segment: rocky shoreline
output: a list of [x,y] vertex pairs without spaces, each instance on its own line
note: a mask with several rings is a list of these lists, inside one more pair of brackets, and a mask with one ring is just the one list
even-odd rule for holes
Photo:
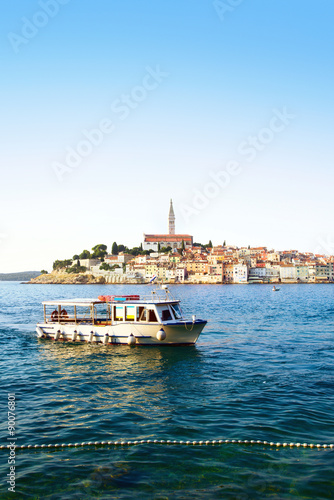
[[[26,282],[22,282],[22,284],[49,284],[74,285],[78,284],[93,285],[140,285],[147,284],[147,282],[131,280],[126,281],[112,282],[107,281],[104,276],[94,276],[93,274],[85,273],[70,273],[54,271],[49,274],[43,274]],[[326,281],[312,282],[284,281],[279,283],[262,283],[258,282],[236,283],[206,282],[200,281],[186,281],[182,282],[164,281],[165,284],[182,285],[199,285],[201,284],[208,285],[273,285],[298,284],[302,285],[315,284],[333,284],[333,282]]]
[[95,277],[94,275],[81,273],[78,274],[62,272],[52,272],[49,274],[43,274],[37,277],[30,280],[27,284],[105,284],[106,282],[104,277],[102,276]]

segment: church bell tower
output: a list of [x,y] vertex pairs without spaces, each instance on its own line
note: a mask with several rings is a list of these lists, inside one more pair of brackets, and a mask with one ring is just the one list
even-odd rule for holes
[[170,201],[170,207],[168,219],[168,229],[169,234],[175,234],[175,217],[173,207],[172,198]]

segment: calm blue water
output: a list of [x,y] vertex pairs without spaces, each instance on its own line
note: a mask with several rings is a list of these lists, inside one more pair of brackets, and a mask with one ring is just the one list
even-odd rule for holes
[[[1,443],[7,444],[7,392],[16,392],[17,445],[125,439],[176,439],[180,440],[223,439],[254,439],[283,442],[334,443],[334,285],[282,285],[280,293],[272,293],[271,286],[187,286],[171,287],[175,295],[182,299],[183,309],[210,321],[195,347],[135,347],[80,345],[37,340],[34,326],[42,317],[41,300],[65,297],[94,297],[100,294],[143,292],[144,287],[28,285],[0,282],[1,404]],[[147,499],[229,498],[236,499],[334,498],[334,451],[298,448],[271,448],[260,445],[227,444],[216,446],[189,447],[147,444],[123,448],[112,447],[17,451],[15,494],[7,492],[8,450],[0,450],[1,498],[68,499]]]

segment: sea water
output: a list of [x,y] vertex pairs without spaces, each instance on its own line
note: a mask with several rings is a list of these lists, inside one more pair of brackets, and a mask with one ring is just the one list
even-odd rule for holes
[[[15,434],[17,446],[26,445],[126,440],[255,440],[292,443],[334,444],[334,285],[282,285],[279,292],[273,294],[271,286],[261,285],[210,286],[200,285],[170,286],[173,295],[181,299],[184,312],[209,321],[195,346],[128,347],[56,342],[36,339],[35,326],[43,318],[41,302],[47,299],[96,297],[100,294],[148,293],[152,289],[148,286],[25,285],[17,283],[0,283],[1,403],[1,445],[8,445],[8,394],[15,394]],[[9,449],[0,449],[1,499],[23,498],[44,499],[187,499],[226,498],[317,499],[334,497],[334,449],[266,446],[261,444],[229,443],[209,445],[150,444],[15,450],[15,493],[8,491]]]

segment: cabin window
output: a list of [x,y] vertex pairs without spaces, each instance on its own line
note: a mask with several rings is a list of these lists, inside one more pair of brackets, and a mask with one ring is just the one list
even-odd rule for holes
[[170,311],[168,308],[161,310],[161,315],[162,321],[166,321],[171,320],[173,319]]
[[126,306],[125,309],[125,320],[128,321],[134,321],[135,317],[135,306]]
[[172,310],[176,319],[182,319],[182,316],[180,308],[178,304],[175,304],[171,305]]
[[117,321],[123,321],[123,314],[124,310],[123,306],[114,306],[114,320]]
[[158,322],[155,311],[151,309],[147,312],[149,313],[149,317],[148,321],[151,322]]
[[141,306],[140,305],[137,309],[137,321],[144,322],[148,321],[147,320],[147,309],[145,307]]
[[100,324],[108,322],[108,318],[110,321],[110,316],[109,307],[104,304],[98,304],[94,306],[94,319],[96,324]]

